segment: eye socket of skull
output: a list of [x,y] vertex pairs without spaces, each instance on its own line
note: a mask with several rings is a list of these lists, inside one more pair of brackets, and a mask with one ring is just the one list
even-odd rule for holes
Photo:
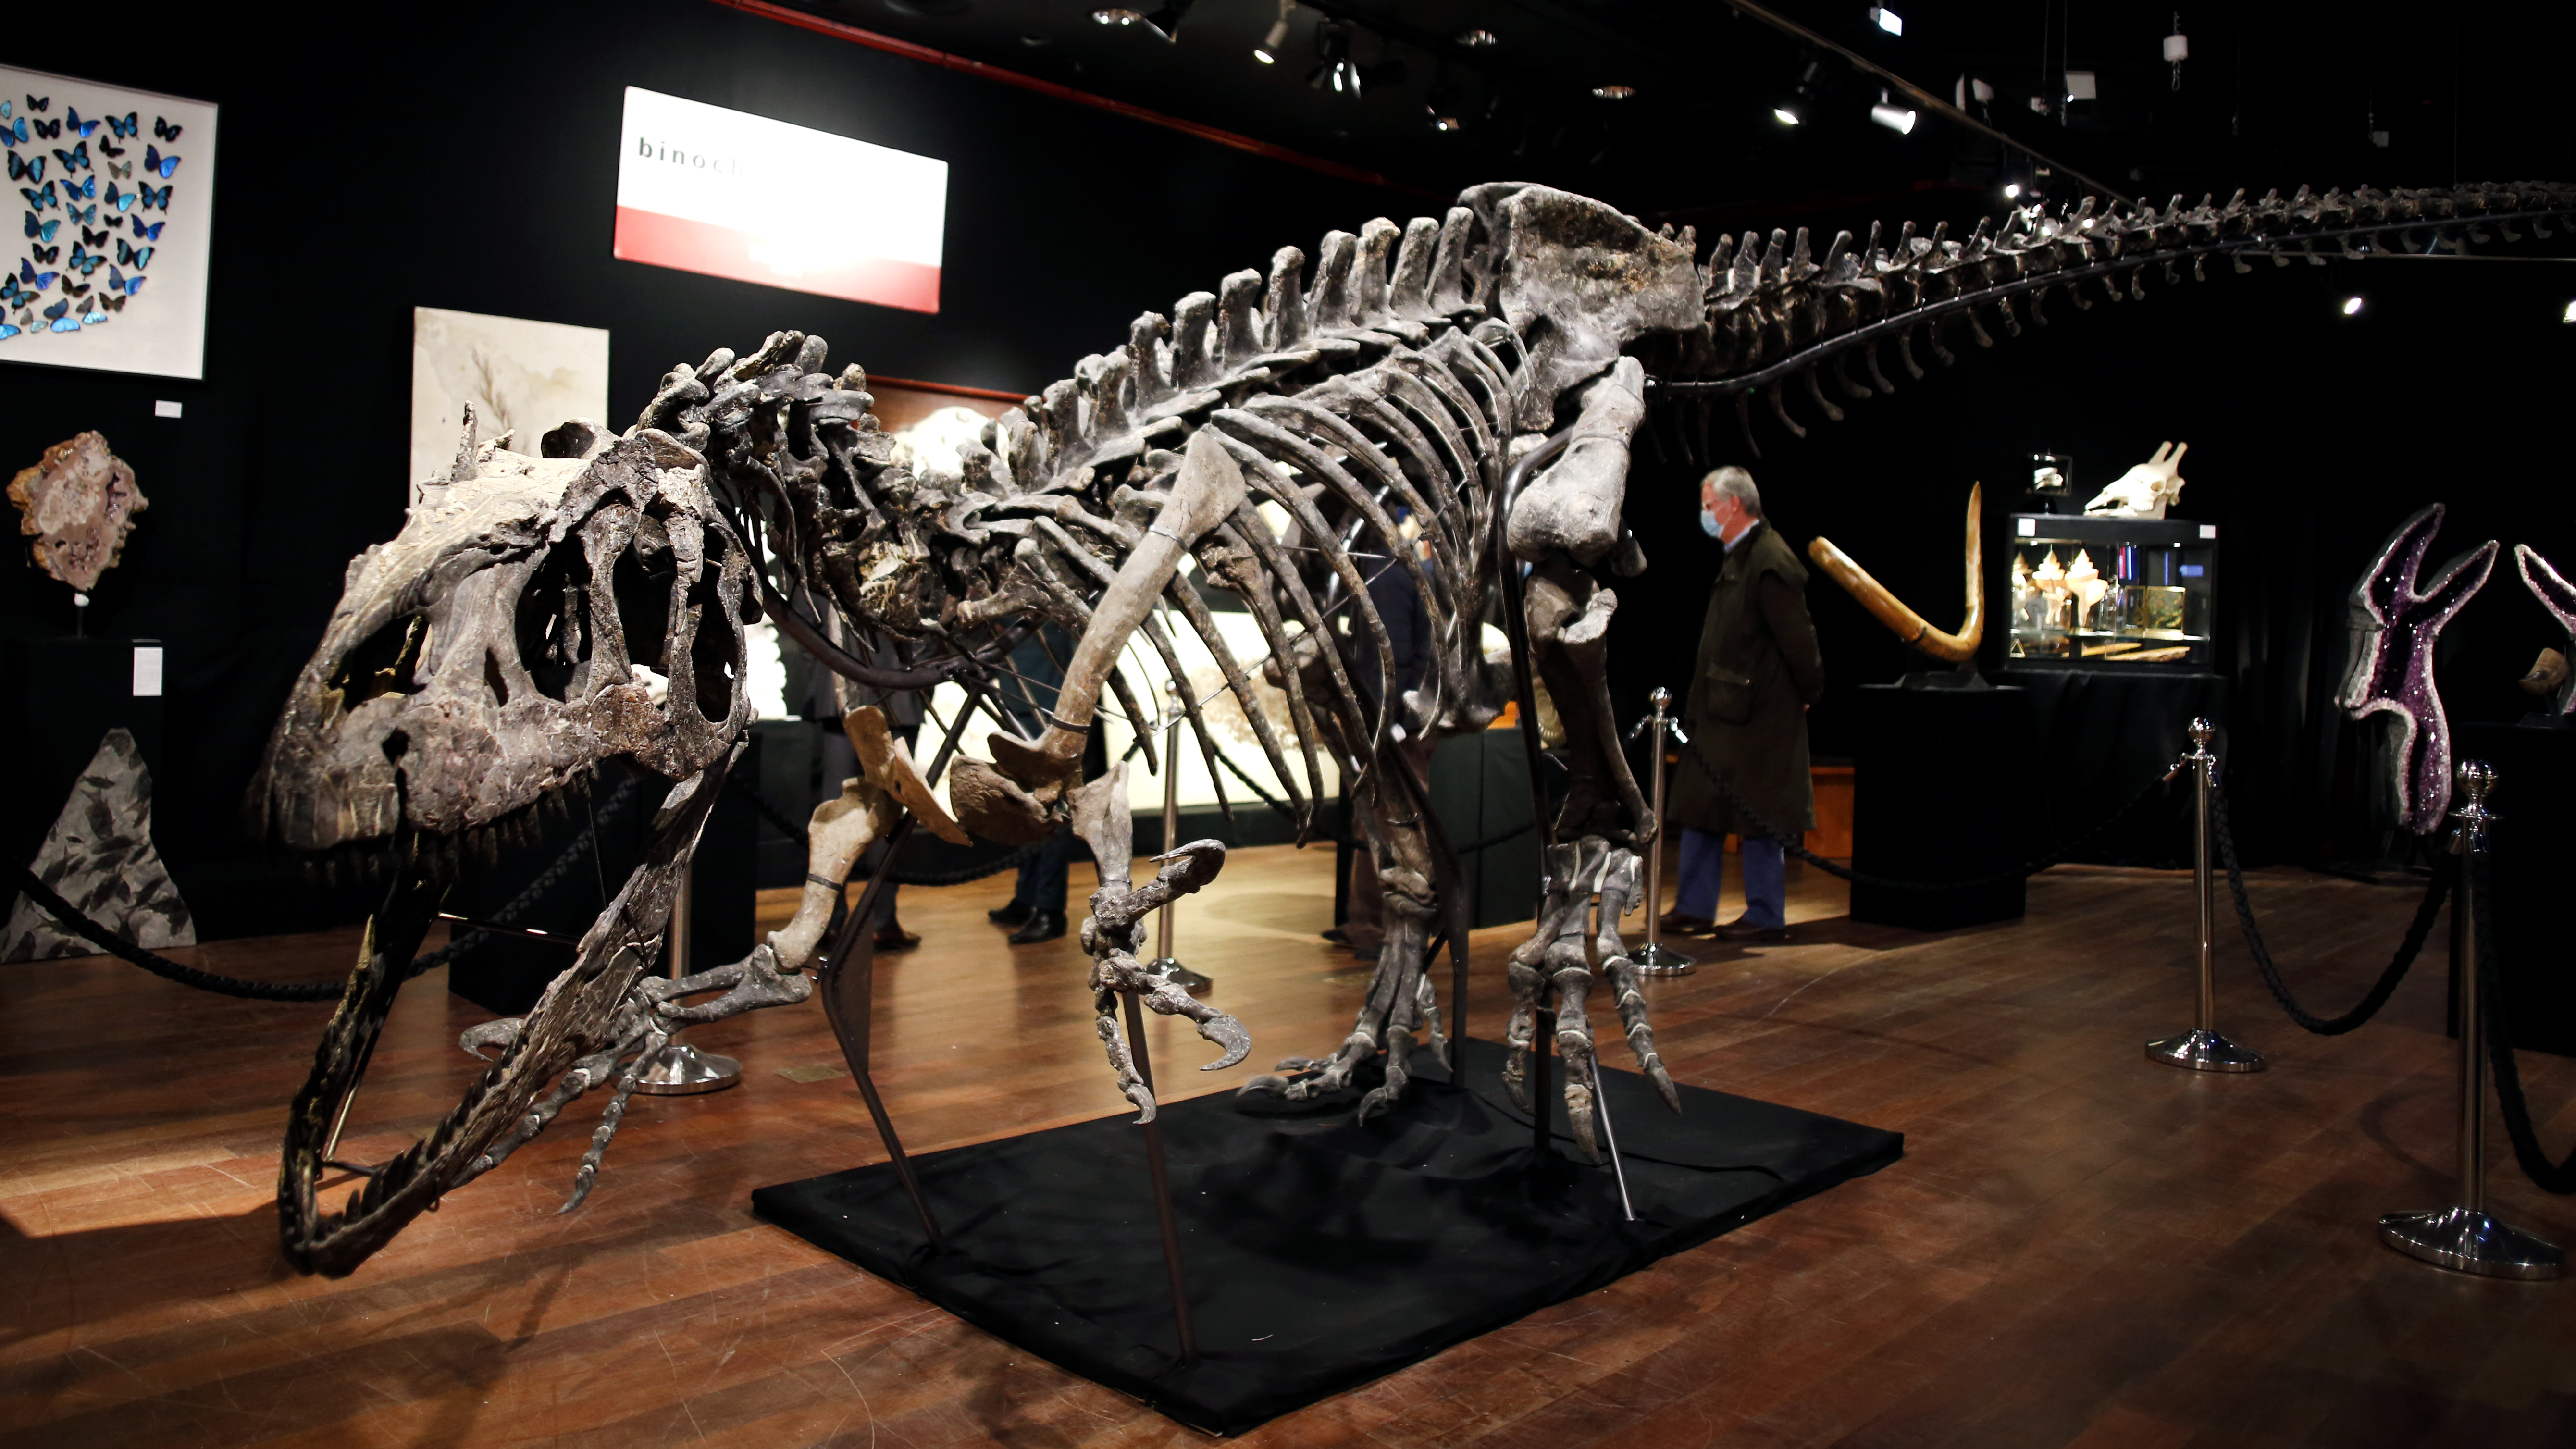
[[664,525],[647,515],[639,520],[633,539],[612,565],[610,588],[630,661],[666,675],[670,672],[665,654],[677,565]]

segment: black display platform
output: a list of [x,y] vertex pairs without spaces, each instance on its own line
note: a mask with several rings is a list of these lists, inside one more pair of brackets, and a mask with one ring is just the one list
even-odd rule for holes
[[1902,1135],[1687,1085],[1677,1118],[1633,1072],[1603,1073],[1640,1222],[1624,1223],[1612,1173],[1557,1156],[1534,1166],[1530,1123],[1509,1110],[1497,1081],[1501,1047],[1467,1042],[1468,1091],[1452,1086],[1427,1055],[1406,1103],[1388,1118],[1358,1126],[1346,1112],[1304,1120],[1239,1112],[1230,1093],[1177,1102],[1161,1113],[1201,1360],[1180,1365],[1141,1134],[1128,1114],[914,1158],[950,1251],[933,1255],[887,1163],[754,1191],[759,1215],[1017,1345],[1205,1431],[1230,1434],[1394,1371],[1898,1159]]
[[[2188,747],[2187,724],[2199,716],[2229,727],[2229,681],[2221,675],[2139,665],[2131,670],[2010,668],[2000,678],[2027,692],[2034,750],[2019,770],[2026,810],[2036,819],[2034,855],[2077,837],[2131,800],[2143,783],[2164,773]],[[2189,868],[2193,860],[2192,792],[2176,788],[2164,798],[2138,804],[2128,817],[2088,842],[2072,859],[2089,863]]]
[[2576,815],[2576,729],[2465,722],[2454,726],[2454,760],[2484,760],[2496,768],[2497,782],[2488,802],[2498,818],[2490,830],[2491,907],[2504,986],[2504,1017],[2512,1043],[2519,1048],[2576,1056],[2576,975],[2565,966],[2566,926],[2559,918],[2563,893],[2576,875],[2576,837],[2566,826]]
[[[1852,868],[1857,872],[1916,882],[1965,881],[2026,862],[2040,851],[2034,823],[2028,694],[2017,686],[1968,691],[1866,684],[1855,775]],[[1854,881],[1849,897],[1852,920],[1926,930],[1946,930],[2023,916],[2026,902],[2025,879],[2016,877],[1958,890],[1900,890]]]

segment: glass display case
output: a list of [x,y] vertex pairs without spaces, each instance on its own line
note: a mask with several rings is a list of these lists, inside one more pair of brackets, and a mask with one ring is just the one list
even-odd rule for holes
[[2090,517],[2023,513],[2012,515],[2008,574],[2009,661],[2016,666],[2103,668],[2163,666],[2206,670],[2212,665],[2213,610],[2218,526],[2177,519]]

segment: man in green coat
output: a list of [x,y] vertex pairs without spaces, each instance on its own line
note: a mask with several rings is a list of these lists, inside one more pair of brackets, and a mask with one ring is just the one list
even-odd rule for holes
[[[1808,570],[1762,514],[1760,496],[1748,471],[1727,466],[1707,474],[1701,485],[1701,526],[1725,545],[1725,558],[1711,593],[1684,713],[1692,739],[1668,796],[1666,822],[1681,827],[1677,904],[1660,924],[1666,933],[1707,933],[1726,940],[1786,940],[1784,837],[1813,828],[1813,804],[1805,713],[1823,690],[1823,664],[1803,595]],[[1746,909],[1734,923],[1715,923],[1727,834],[1741,836]],[[1714,788],[1700,756],[1715,766],[1734,798]]]

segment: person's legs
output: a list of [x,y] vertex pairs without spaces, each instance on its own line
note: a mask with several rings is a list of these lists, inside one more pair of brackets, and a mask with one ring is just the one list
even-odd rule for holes
[[1785,854],[1783,842],[1777,838],[1748,836],[1743,839],[1741,849],[1743,880],[1746,908],[1740,920],[1743,924],[1768,930],[1785,927]]
[[1020,902],[1029,909],[1024,922],[1008,939],[1013,944],[1029,944],[1056,939],[1066,933],[1065,911],[1069,870],[1074,840],[1069,826],[1064,826],[1040,846],[1023,869]]
[[1723,835],[1685,826],[1681,828],[1676,882],[1677,890],[1672,916],[1698,922],[1713,921],[1717,909],[1723,865]]

